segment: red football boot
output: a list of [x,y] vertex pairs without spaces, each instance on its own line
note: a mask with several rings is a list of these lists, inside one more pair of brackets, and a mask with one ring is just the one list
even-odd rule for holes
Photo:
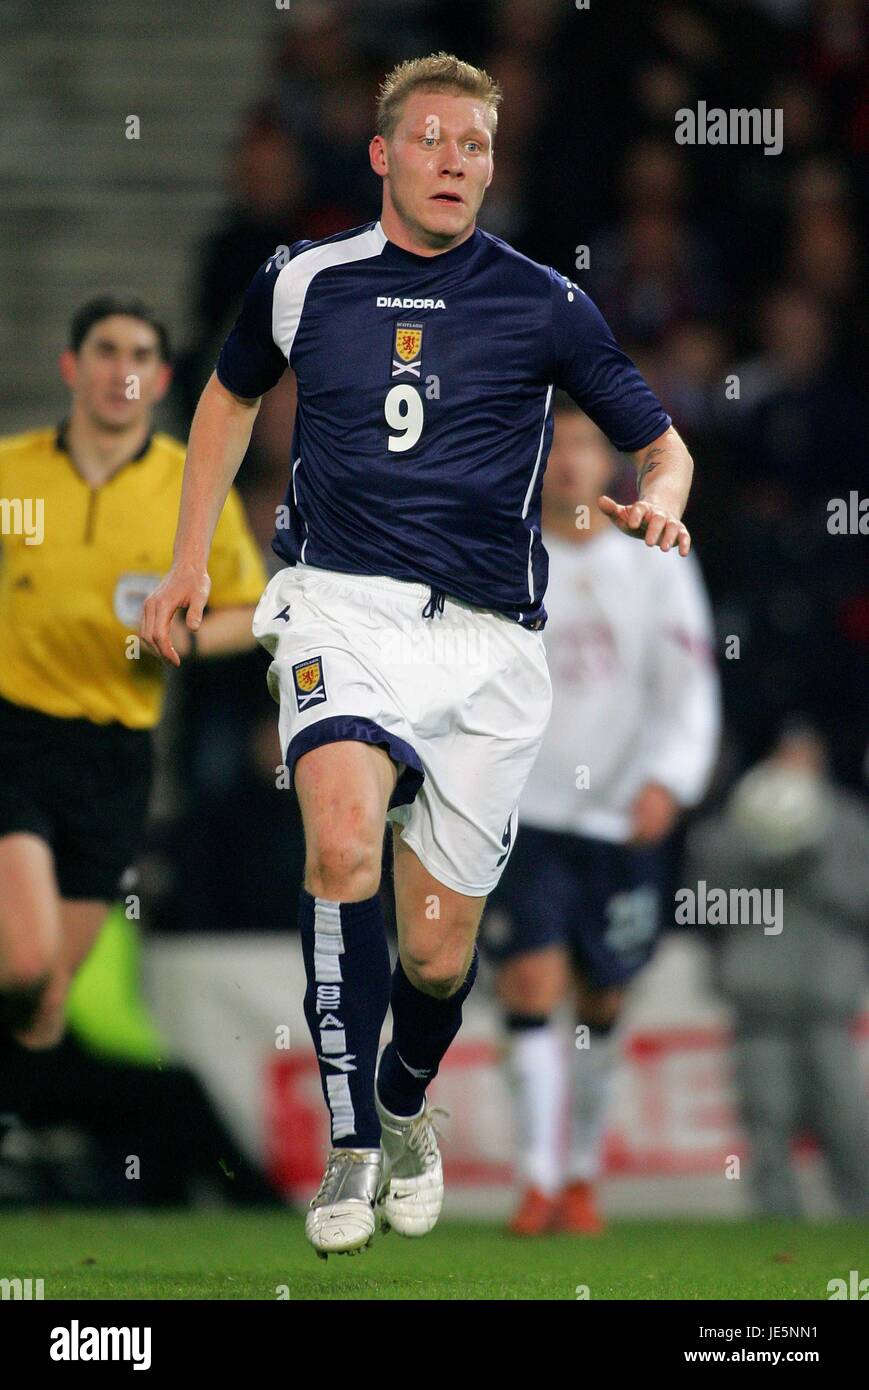
[[530,1236],[549,1233],[553,1228],[553,1223],[557,1210],[558,1203],[556,1198],[545,1195],[541,1190],[532,1186],[524,1191],[517,1209],[509,1224],[508,1229],[513,1235]]
[[576,1234],[595,1235],[600,1234],[605,1228],[605,1223],[597,1212],[594,1184],[584,1181],[576,1181],[567,1185],[562,1192],[557,1208],[554,1228],[561,1232]]

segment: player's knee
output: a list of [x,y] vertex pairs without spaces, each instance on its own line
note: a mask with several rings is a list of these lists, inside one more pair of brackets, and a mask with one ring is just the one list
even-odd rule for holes
[[360,901],[375,895],[379,888],[381,868],[381,845],[372,843],[370,837],[353,830],[346,830],[336,827],[317,839],[316,843],[308,852],[306,867],[306,888],[311,894],[334,902]]
[[597,1029],[604,1030],[613,1028],[620,1018],[623,1002],[623,993],[619,990],[606,990],[589,993],[582,1009],[582,1021]]
[[523,957],[519,956],[505,964],[500,974],[498,993],[503,1005],[510,1011],[549,1015],[558,1006],[560,990],[551,970],[547,970],[534,955]]
[[437,955],[429,959],[411,958],[405,961],[403,953],[403,961],[405,972],[418,990],[434,997],[444,999],[448,998],[460,989],[467,975],[468,964],[464,958],[460,959],[444,955]]

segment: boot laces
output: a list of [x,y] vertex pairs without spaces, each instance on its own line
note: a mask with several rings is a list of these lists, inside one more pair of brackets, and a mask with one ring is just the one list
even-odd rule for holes
[[365,1164],[368,1160],[367,1154],[350,1150],[333,1149],[329,1154],[324,1175],[317,1193],[311,1204],[312,1207],[320,1197],[324,1196],[332,1184],[337,1182],[341,1169],[350,1164]]
[[445,1138],[434,1122],[433,1116],[448,1118],[450,1112],[441,1107],[429,1107],[427,1103],[423,1112],[413,1124],[407,1140],[408,1147],[418,1154],[426,1167],[430,1166],[436,1161],[438,1152],[438,1140]]

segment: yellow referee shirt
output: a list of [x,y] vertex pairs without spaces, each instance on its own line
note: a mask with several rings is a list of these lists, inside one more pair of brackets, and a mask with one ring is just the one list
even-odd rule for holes
[[[63,430],[43,429],[0,439],[0,697],[59,718],[86,718],[100,725],[114,721],[135,729],[152,727],[160,716],[165,671],[137,638],[144,599],[171,566],[186,448],[162,433],[150,436],[137,457],[121,467],[101,487],[93,487],[79,474],[65,447]],[[256,604],[267,581],[262,559],[249,530],[238,495],[232,491],[218,523],[209,563],[212,585],[209,607]]]

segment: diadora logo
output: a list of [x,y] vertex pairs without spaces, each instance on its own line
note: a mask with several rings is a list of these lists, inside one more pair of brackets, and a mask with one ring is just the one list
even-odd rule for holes
[[376,300],[377,307],[408,309],[445,309],[445,303],[443,299],[401,297],[378,296]]

